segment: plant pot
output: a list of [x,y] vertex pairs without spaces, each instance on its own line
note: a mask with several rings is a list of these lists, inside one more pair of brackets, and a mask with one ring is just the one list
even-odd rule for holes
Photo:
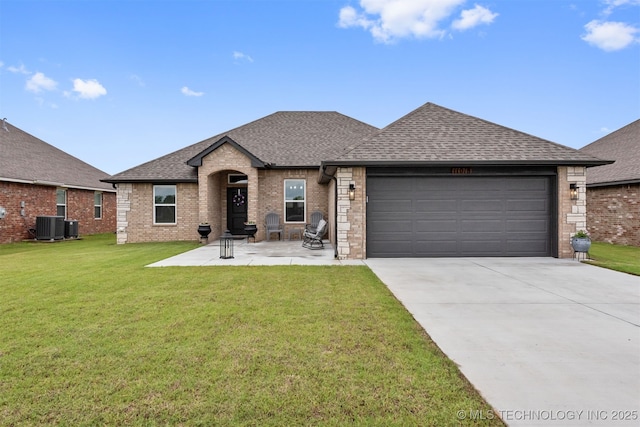
[[588,252],[590,248],[591,244],[591,242],[590,238],[586,237],[572,237],[571,241],[571,245],[575,252]]
[[254,238],[255,240],[255,235],[257,232],[257,226],[254,224],[247,224],[246,226],[245,224],[244,230],[248,237]]
[[197,230],[201,237],[202,238],[208,238],[208,236],[211,232],[211,226],[208,224],[200,224]]

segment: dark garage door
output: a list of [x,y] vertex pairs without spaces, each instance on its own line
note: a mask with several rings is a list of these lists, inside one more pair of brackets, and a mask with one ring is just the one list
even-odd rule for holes
[[552,256],[553,213],[552,196],[552,178],[548,176],[451,177],[367,177],[367,257],[381,257],[523,256]]

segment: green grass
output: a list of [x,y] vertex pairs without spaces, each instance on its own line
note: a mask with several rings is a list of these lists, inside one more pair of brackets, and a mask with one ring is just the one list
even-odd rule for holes
[[589,255],[592,260],[588,263],[607,268],[640,276],[640,247],[615,245],[601,242],[593,242],[589,251]]
[[359,266],[189,267],[145,268],[147,264],[195,247],[191,242],[116,245],[114,235],[102,235],[69,242],[0,245],[1,300],[0,305],[0,425],[189,425],[292,426],[296,425],[433,426],[461,425],[457,411],[481,415],[483,425],[503,425],[499,419],[493,419],[491,409],[368,268]]

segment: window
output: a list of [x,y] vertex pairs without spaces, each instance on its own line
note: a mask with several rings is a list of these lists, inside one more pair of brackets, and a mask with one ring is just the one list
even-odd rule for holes
[[154,194],[154,224],[176,224],[176,185],[156,185],[153,190]]
[[306,183],[305,180],[297,179],[293,180],[284,180],[285,192],[285,222],[305,222]]
[[102,203],[103,199],[102,194],[101,192],[95,192],[94,195],[94,218],[97,219],[101,219],[102,217]]
[[66,189],[58,188],[56,192],[56,215],[66,218],[67,193]]
[[228,174],[228,184],[246,184],[248,183],[248,179],[247,175],[241,174]]

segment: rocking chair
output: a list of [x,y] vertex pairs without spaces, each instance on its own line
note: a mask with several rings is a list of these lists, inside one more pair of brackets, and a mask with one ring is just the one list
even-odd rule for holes
[[324,245],[321,237],[325,234],[327,223],[324,219],[321,219],[315,232],[312,232],[306,229],[303,234],[303,239],[302,246],[309,249],[324,249]]

